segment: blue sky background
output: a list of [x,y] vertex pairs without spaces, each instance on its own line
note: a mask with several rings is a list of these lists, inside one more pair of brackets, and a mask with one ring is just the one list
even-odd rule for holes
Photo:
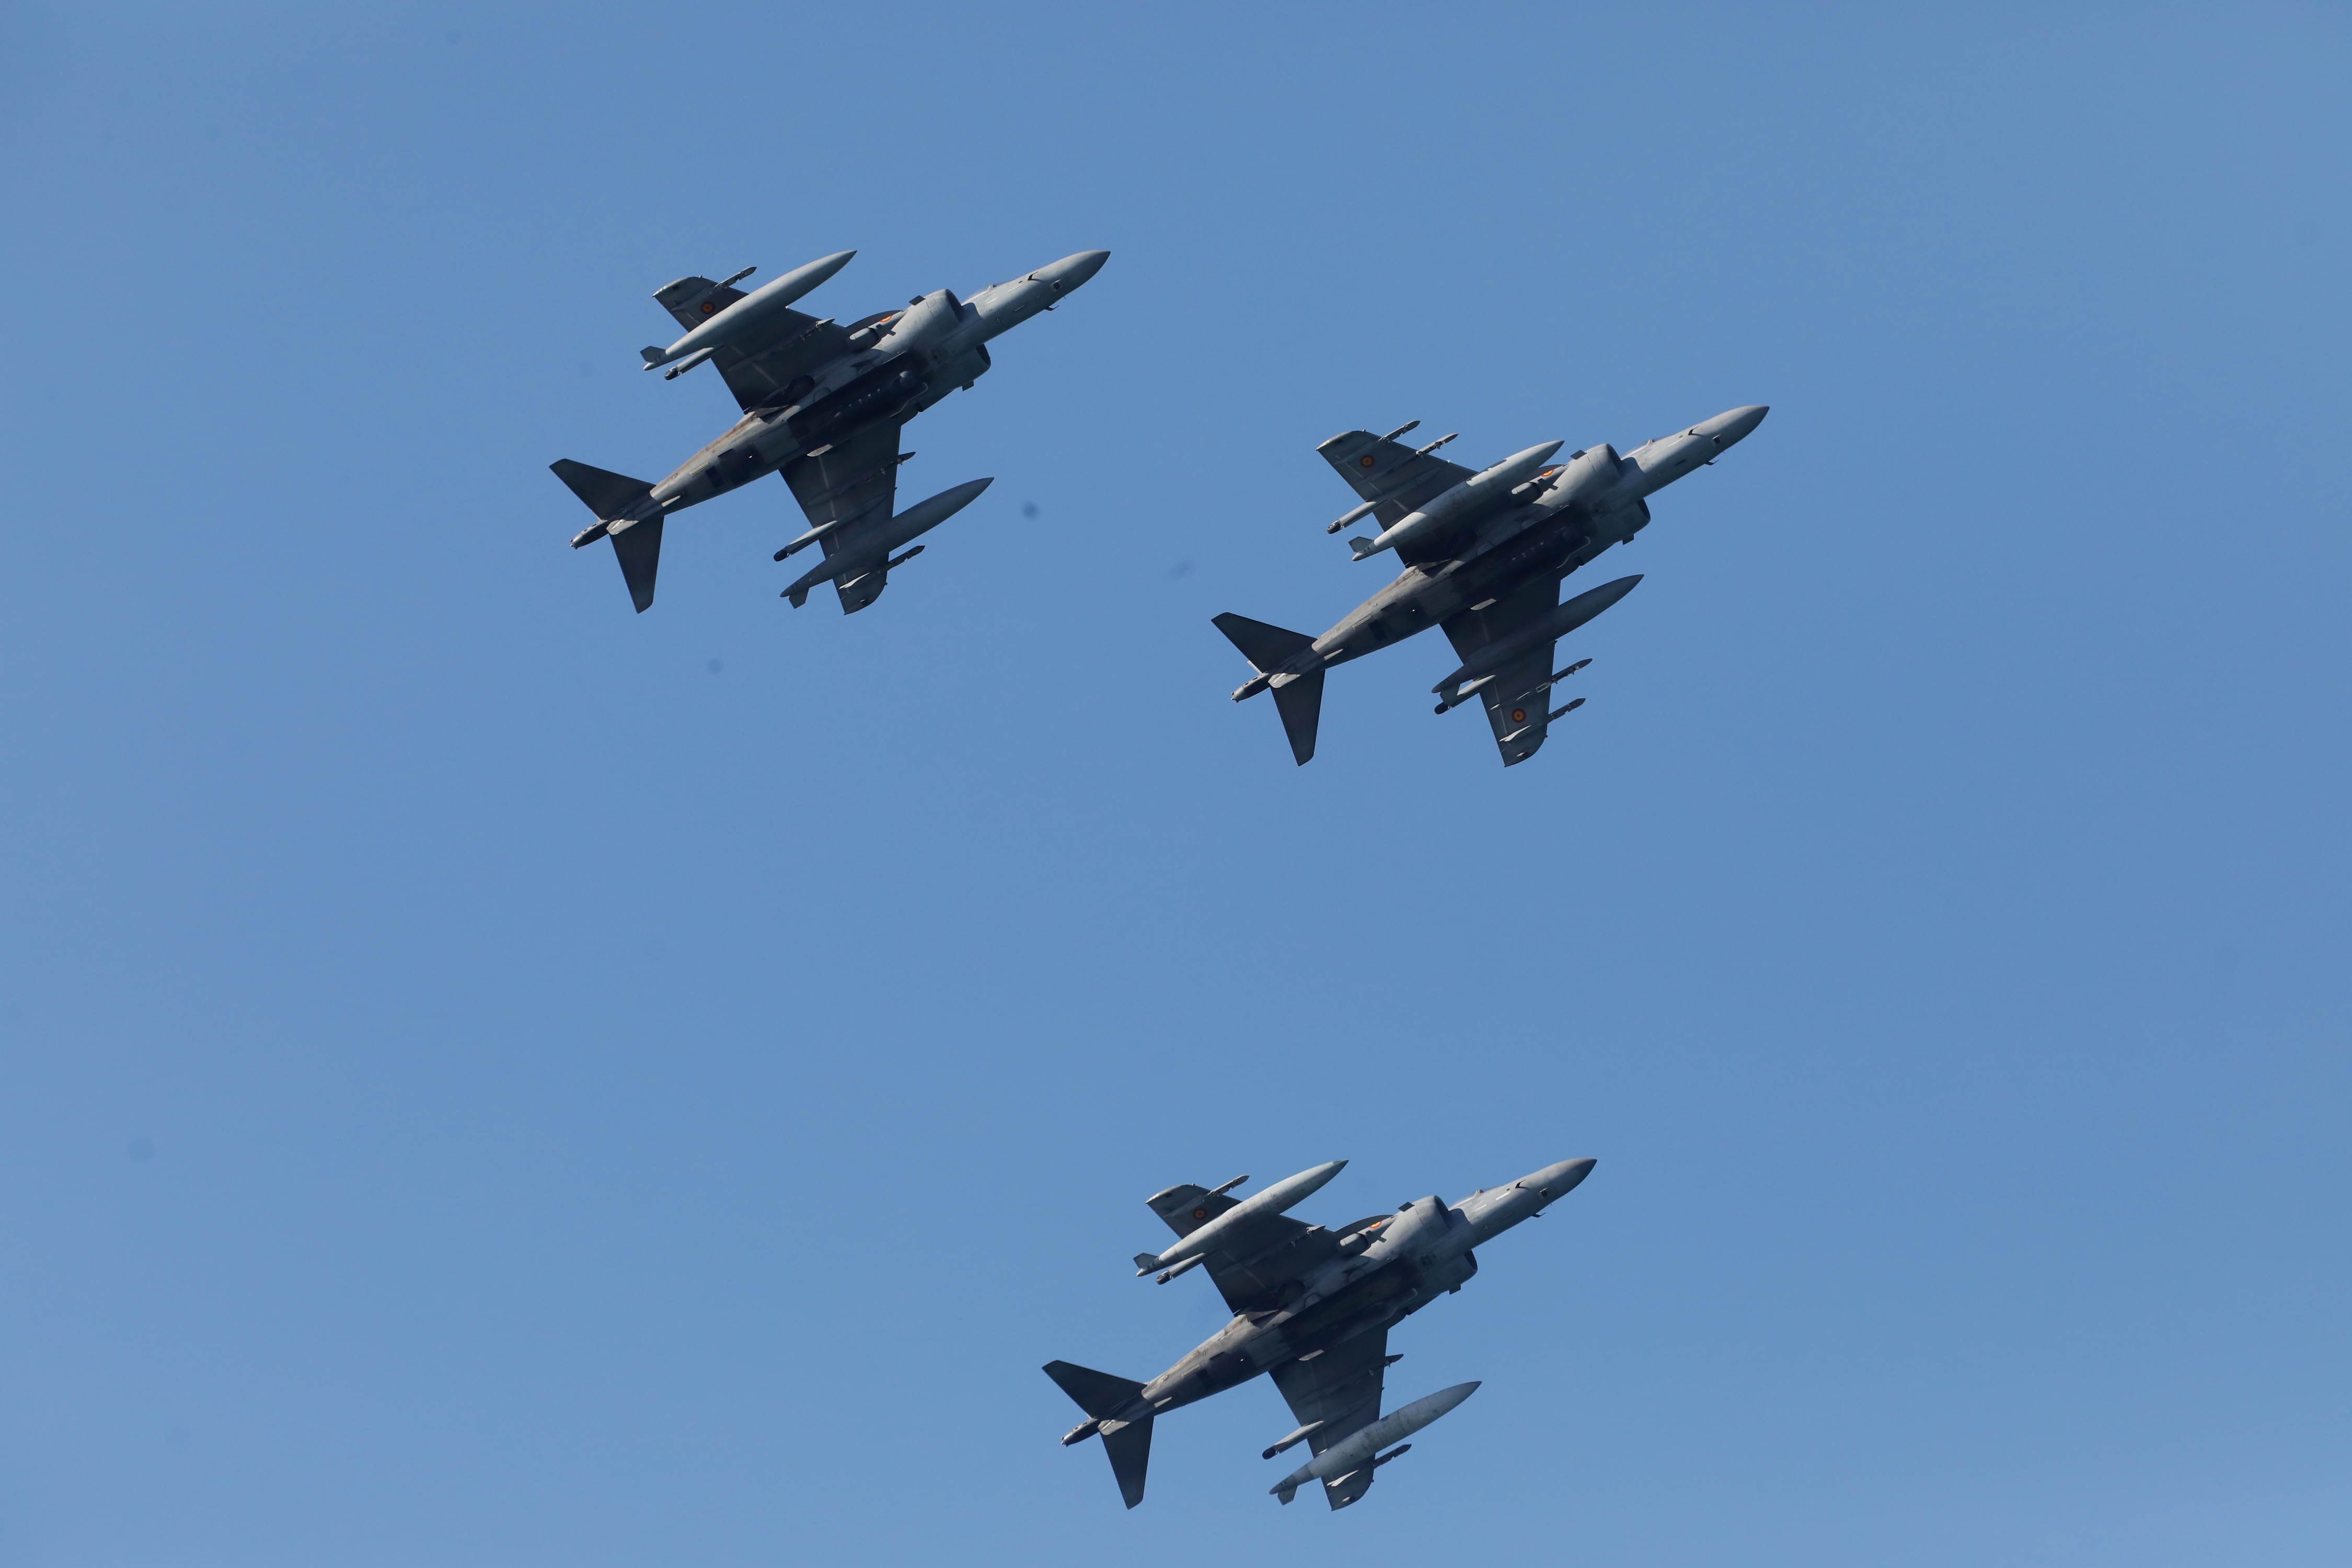
[[[2352,1551],[2352,1093],[2347,829],[2352,26],[2339,6],[2017,8],[739,7],[14,7],[0,16],[11,594],[0,631],[0,1559],[29,1564],[1180,1563],[2340,1564]],[[1108,246],[1107,270],[913,430],[905,495],[997,476],[869,613],[786,609],[770,552],[802,524],[779,484],[700,509],[670,528],[659,604],[639,618],[550,459],[659,476],[732,415],[717,380],[641,375],[666,279],[861,250],[813,302],[843,318]],[[1590,705],[1507,773],[1472,717],[1431,717],[1434,638],[1335,676],[1314,764],[1296,770],[1212,613],[1320,630],[1385,578],[1321,531],[1349,500],[1311,448],[1336,430],[1422,419],[1478,461],[1548,438],[1627,445],[1751,400],[1775,412],[1732,458],[1658,498],[1654,528],[1594,570],[1643,587],[1574,642]],[[1590,1152],[1594,1179],[1393,1339],[1397,1399],[1475,1376],[1486,1388],[1349,1513],[1274,1506],[1259,1449],[1292,1423],[1263,1384],[1162,1423],[1145,1507],[1129,1515],[1041,1362],[1150,1376],[1220,1321],[1208,1287],[1131,1279],[1159,1186],[1354,1161],[1302,1214],[1331,1222]]]

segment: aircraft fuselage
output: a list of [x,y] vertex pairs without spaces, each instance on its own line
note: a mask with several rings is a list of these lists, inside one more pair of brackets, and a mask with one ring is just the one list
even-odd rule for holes
[[1474,1248],[1532,1216],[1580,1183],[1595,1162],[1584,1159],[1555,1163],[1503,1187],[1483,1190],[1450,1206],[1433,1195],[1404,1205],[1394,1214],[1349,1234],[1366,1239],[1352,1254],[1335,1260],[1306,1281],[1291,1306],[1242,1313],[1139,1391],[1131,1405],[1094,1425],[1105,1431],[1156,1416],[1231,1389],[1286,1363],[1313,1356],[1361,1332],[1392,1324],[1466,1282],[1477,1270]]
[[1612,546],[1631,540],[1651,519],[1645,498],[1705,464],[1754,429],[1765,410],[1749,407],[1732,410],[1620,457],[1607,445],[1575,452],[1567,461],[1543,474],[1538,486],[1517,504],[1465,531],[1459,555],[1411,566],[1304,649],[1295,661],[1301,671],[1347,662],[1412,637],[1458,614],[1507,595],[1528,581],[1571,574]]

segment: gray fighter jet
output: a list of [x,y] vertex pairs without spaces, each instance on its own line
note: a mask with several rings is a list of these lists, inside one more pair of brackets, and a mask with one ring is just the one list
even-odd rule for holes
[[796,608],[819,584],[833,582],[845,614],[871,605],[887,585],[888,572],[922,552],[909,542],[969,503],[992,481],[971,480],[894,515],[896,471],[912,454],[898,451],[901,426],[992,368],[985,342],[1055,304],[1098,272],[1109,253],[1097,250],[1074,255],[961,300],[945,289],[843,326],[789,308],[846,265],[854,251],[821,258],[746,295],[733,287],[753,269],[747,268],[720,282],[695,276],[671,282],[654,295],[686,331],[672,345],[644,349],[645,369],[663,368],[667,380],[710,362],[744,411],[734,426],[656,484],[562,459],[551,468],[599,520],[572,541],[575,549],[609,537],[637,612],[651,605],[667,516],[780,470],[807,517],[810,528],[776,552],[778,562],[816,543],[824,560],[782,591]]
[[1386,1349],[1390,1327],[1468,1280],[1478,1269],[1473,1249],[1531,1216],[1582,1182],[1596,1162],[1588,1158],[1553,1163],[1502,1188],[1483,1189],[1450,1206],[1433,1195],[1334,1229],[1305,1224],[1282,1212],[1329,1180],[1346,1162],[1318,1165],[1241,1203],[1227,1195],[1245,1176],[1212,1189],[1188,1184],[1170,1188],[1147,1201],[1181,1240],[1163,1253],[1136,1255],[1139,1276],[1157,1271],[1160,1283],[1202,1266],[1234,1315],[1229,1324],[1158,1377],[1142,1384],[1056,1360],[1043,1368],[1088,1416],[1061,1440],[1066,1446],[1101,1436],[1124,1500],[1130,1510],[1142,1500],[1155,1418],[1269,1373],[1298,1425],[1264,1452],[1268,1459],[1304,1440],[1318,1460],[1275,1487],[1276,1496],[1318,1479],[1332,1510],[1361,1499],[1378,1467],[1402,1450],[1376,1455],[1369,1450],[1440,1415],[1467,1394],[1461,1386],[1400,1409],[1390,1424],[1350,1445],[1349,1440],[1380,1422],[1385,1368],[1401,1358]]
[[1572,453],[1563,464],[1550,463],[1561,441],[1532,447],[1476,473],[1433,455],[1453,434],[1412,449],[1400,443],[1418,420],[1379,437],[1357,429],[1334,437],[1317,448],[1360,495],[1362,503],[1328,526],[1330,533],[1369,517],[1380,525],[1376,536],[1349,541],[1359,562],[1392,550],[1406,570],[1318,638],[1228,613],[1213,620],[1257,672],[1232,696],[1236,702],[1270,689],[1297,763],[1314,755],[1325,670],[1440,625],[1463,662],[1434,688],[1441,714],[1477,695],[1507,767],[1526,760],[1543,744],[1549,724],[1582,703],[1582,698],[1546,712],[1546,694],[1590,660],[1553,671],[1554,641],[1610,607],[1641,580],[1628,576],[1560,603],[1559,583],[1612,545],[1629,540],[1651,520],[1646,497],[1714,458],[1758,427],[1767,406],[1736,408],[1621,456],[1607,444]]

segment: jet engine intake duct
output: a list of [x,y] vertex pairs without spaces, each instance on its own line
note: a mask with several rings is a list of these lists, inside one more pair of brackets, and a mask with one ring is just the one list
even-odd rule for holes
[[883,353],[931,353],[956,331],[964,320],[967,311],[951,290],[942,289],[914,301],[877,346]]
[[1603,443],[1577,453],[1552,481],[1545,496],[1547,503],[1558,508],[1584,501],[1588,505],[1616,484],[1619,477],[1619,458],[1612,446]]

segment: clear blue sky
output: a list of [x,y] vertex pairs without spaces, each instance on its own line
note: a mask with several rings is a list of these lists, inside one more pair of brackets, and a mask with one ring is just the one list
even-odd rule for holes
[[[18,1564],[1330,1563],[2337,1565],[2352,1557],[2352,24],[2339,6],[1842,9],[704,5],[14,7],[0,17],[11,584],[0,647],[0,1559]],[[716,380],[641,375],[667,279],[859,253],[814,301],[844,318],[1103,246],[1111,263],[1070,305],[999,343],[995,373],[916,425],[910,492],[997,477],[868,613],[785,608],[770,552],[803,525],[775,484],[672,524],[658,605],[637,617],[550,459],[658,477],[733,413]],[[1658,500],[1653,529],[1604,566],[1645,584],[1576,642],[1590,705],[1507,773],[1472,716],[1432,717],[1434,638],[1337,674],[1313,765],[1296,770],[1213,613],[1320,630],[1383,579],[1321,530],[1348,502],[1314,444],[1418,417],[1487,458],[1549,438],[1626,445],[1746,402],[1774,405],[1756,438]],[[1158,1187],[1354,1161],[1303,1213],[1333,1221],[1591,1153],[1593,1180],[1394,1339],[1398,1399],[1475,1376],[1486,1387],[1349,1513],[1274,1506],[1259,1449],[1292,1423],[1264,1384],[1163,1423],[1145,1507],[1128,1515],[1043,1361],[1150,1376],[1221,1321],[1205,1283],[1132,1280]]]

